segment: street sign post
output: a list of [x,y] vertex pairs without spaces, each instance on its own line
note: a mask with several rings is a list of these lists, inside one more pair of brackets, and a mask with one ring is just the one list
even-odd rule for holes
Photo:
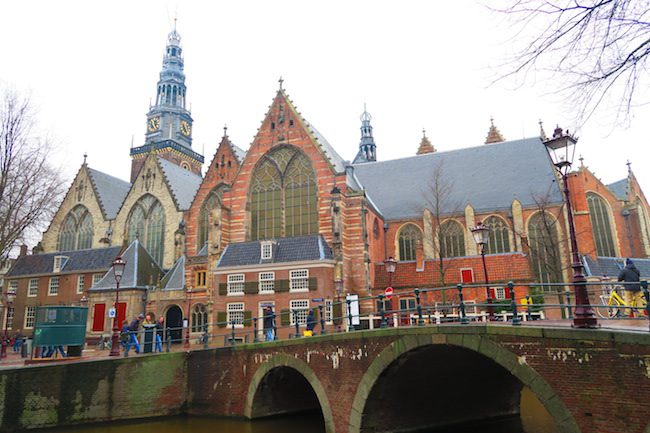
[[391,299],[393,295],[394,291],[392,287],[386,287],[384,295],[386,300],[391,300]]

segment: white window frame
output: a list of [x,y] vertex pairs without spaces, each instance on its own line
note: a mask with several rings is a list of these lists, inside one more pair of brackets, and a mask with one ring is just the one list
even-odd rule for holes
[[309,291],[309,269],[297,269],[295,270],[290,270],[290,292],[294,293],[307,292]]
[[333,300],[329,299],[327,299],[323,302],[325,302],[324,315],[325,315],[324,319],[326,324],[333,324]]
[[498,300],[505,300],[507,299],[505,287],[494,287],[494,291],[495,299]]
[[92,279],[92,286],[94,286],[103,278],[103,274],[93,274]]
[[18,292],[18,280],[10,280],[9,282],[8,289],[16,293]]
[[33,278],[28,281],[28,285],[27,296],[30,297],[34,297],[38,296],[38,285],[39,279],[37,278]]
[[24,325],[23,329],[33,329],[35,324],[36,316],[36,306],[26,306],[25,308]]
[[84,292],[85,280],[85,275],[78,275],[77,280],[76,292],[77,294],[81,294]]
[[[54,277],[50,277],[48,285],[48,296],[57,296],[59,293],[60,284],[60,280],[58,276],[52,276]],[[52,285],[54,281],[56,281],[56,285]],[[56,292],[53,291],[54,286],[56,288]]]
[[13,328],[13,324],[15,315],[15,309],[14,307],[10,307],[6,309],[6,315],[7,315],[6,319],[7,329],[10,330]]
[[310,308],[310,303],[309,299],[299,299],[295,300],[290,300],[289,304],[290,314],[290,324],[295,327],[294,311],[298,311],[297,315],[299,326],[306,326],[306,322],[308,313]]
[[258,285],[259,290],[259,294],[273,294],[274,290],[275,272],[260,272],[258,275],[259,287]]
[[62,269],[65,265],[67,262],[68,258],[69,257],[60,255],[61,256],[56,256],[54,257],[53,268],[53,272],[56,273],[60,273]]
[[272,258],[272,249],[273,243],[270,241],[262,241],[260,245],[261,251],[260,249],[261,259],[264,260],[271,260]]
[[478,310],[476,304],[476,300],[466,300],[465,302],[464,300],[465,308],[465,313],[468,314],[478,314]]
[[244,319],[245,303],[241,302],[235,303],[228,303],[226,310],[227,314],[226,319],[228,324],[227,327],[232,327],[232,321],[235,321],[234,328],[243,328],[244,324]]
[[245,274],[231,274],[227,276],[227,296],[239,296],[244,295],[245,279]]

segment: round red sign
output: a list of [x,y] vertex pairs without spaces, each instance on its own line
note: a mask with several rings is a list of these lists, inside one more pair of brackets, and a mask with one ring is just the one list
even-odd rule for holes
[[384,295],[387,300],[389,300],[392,298],[393,294],[393,288],[391,287],[387,287],[385,290],[385,291]]

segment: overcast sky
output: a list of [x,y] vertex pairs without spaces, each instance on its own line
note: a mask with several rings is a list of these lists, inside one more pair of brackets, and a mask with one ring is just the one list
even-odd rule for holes
[[[554,92],[554,84],[542,81],[518,88],[511,82],[489,87],[495,69],[512,51],[508,24],[476,1],[231,1],[227,2],[181,1],[0,1],[0,38],[3,42],[0,66],[0,82],[31,94],[41,126],[60,145],[56,158],[71,180],[87,152],[89,166],[128,180],[130,169],[129,147],[144,143],[145,116],[155,92],[167,35],[176,16],[184,50],[186,81],[194,122],[193,147],[210,161],[226,125],[233,143],[247,150],[278,87],[278,77],[284,77],[284,87],[304,117],[316,127],[346,160],[355,157],[359,140],[360,115],[365,102],[372,118],[379,160],[410,156],[416,152],[424,128],[439,152],[483,144],[492,117],[507,140],[538,135],[540,117],[549,136],[557,123],[573,132],[571,107]],[[637,109],[628,128],[613,128],[605,115],[596,116],[579,131],[578,153],[583,154],[585,162],[606,184],[625,177],[627,158],[648,195],[650,184],[648,166],[649,107]]]

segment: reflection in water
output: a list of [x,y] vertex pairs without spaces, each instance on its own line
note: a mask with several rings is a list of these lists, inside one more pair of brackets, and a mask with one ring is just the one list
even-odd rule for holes
[[[286,416],[249,421],[241,419],[197,417],[180,417],[166,418],[143,422],[106,424],[73,428],[68,427],[59,429],[48,430],[48,433],[159,433],[325,433],[324,424],[320,413],[309,413]],[[555,425],[551,416],[528,388],[523,388],[521,402],[521,417],[515,417],[484,422],[477,424],[450,427],[439,429],[422,431],[422,433],[557,433]]]

